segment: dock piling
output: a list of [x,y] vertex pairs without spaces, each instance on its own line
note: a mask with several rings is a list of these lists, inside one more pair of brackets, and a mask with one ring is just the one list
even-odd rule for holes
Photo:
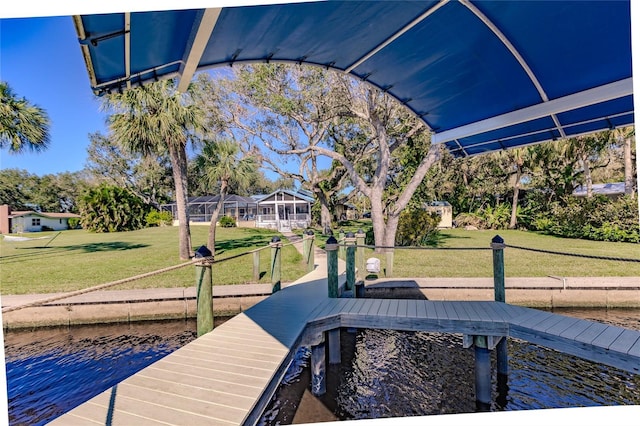
[[199,337],[213,330],[213,307],[212,262],[208,259],[211,259],[212,253],[206,246],[201,246],[195,253],[195,258],[202,258],[202,262],[196,265],[196,287],[197,291],[196,295],[197,313],[197,335]]
[[354,291],[355,289],[356,274],[355,271],[355,253],[356,249],[355,245],[356,241],[355,234],[352,232],[348,232],[346,235],[344,240],[346,245],[346,291]]
[[341,360],[340,330],[339,328],[338,328],[327,331],[328,338],[329,360],[329,364],[340,364]]
[[356,242],[357,246],[356,255],[356,261],[357,275],[358,279],[364,279],[366,275],[365,270],[365,257],[364,253],[365,235],[364,231],[362,229],[358,229],[356,236]]
[[336,298],[339,296],[338,291],[338,242],[335,237],[331,236],[326,243],[325,248],[327,255],[327,271],[328,293],[328,298]]
[[274,236],[271,241],[270,245],[271,249],[271,272],[272,294],[280,290],[281,288],[281,252],[282,244],[280,238],[276,236]]
[[[493,253],[494,290],[494,295],[495,301],[505,303],[506,299],[505,288],[504,261],[504,250],[505,246],[503,238],[496,234],[491,242],[491,246]],[[508,356],[506,336],[498,344],[496,349],[497,367],[497,373],[500,381],[504,383],[504,388],[508,389],[507,383],[508,373]]]
[[253,281],[257,283],[260,279],[260,251],[254,251],[252,255],[253,259]]
[[483,336],[475,336],[475,342],[474,346],[475,356],[475,372],[476,406],[478,411],[490,411],[492,398],[491,397],[491,370],[490,351],[486,346],[486,342],[481,342],[482,338],[487,338]]
[[325,350],[325,345],[323,336],[320,334],[315,342],[311,346],[311,391],[314,396],[323,396],[326,392],[326,373]]
[[306,272],[311,272],[315,269],[314,247],[314,243],[315,235],[313,231],[309,229],[304,233],[303,238],[303,257],[306,263]]

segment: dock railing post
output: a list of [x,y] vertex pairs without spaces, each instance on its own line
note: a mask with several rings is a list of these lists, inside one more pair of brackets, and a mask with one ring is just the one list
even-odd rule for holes
[[276,236],[274,236],[271,241],[270,245],[271,249],[271,272],[272,294],[280,290],[281,288],[281,252],[282,244],[280,238]]
[[356,234],[356,241],[357,247],[356,253],[356,257],[357,279],[364,279],[366,275],[365,270],[365,257],[364,252],[365,238],[365,234],[363,230],[359,229]]
[[[505,288],[504,261],[504,250],[505,246],[503,238],[497,235],[491,240],[491,246],[493,253],[494,290],[494,301],[505,303],[506,299]],[[500,394],[505,395],[508,391],[508,360],[507,337],[503,337],[498,344],[496,348],[496,360],[498,388]]]
[[356,274],[355,273],[355,253],[356,249],[355,245],[356,241],[355,234],[352,232],[348,232],[345,237],[344,241],[346,246],[346,291],[354,291],[355,289]]
[[252,253],[253,260],[253,281],[257,283],[260,279],[260,252],[261,251],[257,250]]
[[306,263],[306,272],[312,272],[315,266],[314,251],[314,245],[315,233],[311,230],[306,230],[303,236],[303,257]]
[[333,298],[338,298],[338,242],[335,237],[331,236],[327,241],[325,247],[327,254],[327,271],[328,293],[328,297]]
[[505,303],[505,288],[504,265],[504,250],[505,246],[503,238],[496,234],[491,241],[491,246],[493,253],[493,263],[494,285],[494,289],[495,301],[501,302]]
[[345,260],[345,256],[346,250],[344,243],[345,245],[345,234],[343,230],[339,230],[338,239],[339,246],[338,255],[339,258]]
[[205,246],[201,246],[195,253],[195,258],[202,258],[202,262],[196,264],[196,269],[197,325],[197,335],[199,337],[213,330],[212,271],[212,252]]

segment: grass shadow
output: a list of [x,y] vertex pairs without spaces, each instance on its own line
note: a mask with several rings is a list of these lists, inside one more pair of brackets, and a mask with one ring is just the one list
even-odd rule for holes
[[260,233],[255,235],[244,238],[231,240],[227,240],[216,242],[216,255],[222,254],[228,251],[236,249],[245,248],[251,248],[251,249],[263,247],[268,245],[271,241],[272,237],[263,233]]
[[49,258],[61,256],[74,251],[80,251],[86,253],[114,251],[118,251],[131,250],[149,247],[147,244],[135,244],[124,242],[105,242],[103,243],[94,243],[74,245],[46,247],[41,246],[21,247],[16,248],[16,250],[25,251],[20,253],[4,256],[0,256],[0,263],[5,264],[15,262],[34,257],[43,258]]

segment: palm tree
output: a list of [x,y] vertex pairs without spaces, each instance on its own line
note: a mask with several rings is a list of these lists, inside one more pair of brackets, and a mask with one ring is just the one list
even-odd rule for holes
[[49,132],[50,122],[48,115],[42,108],[32,104],[24,98],[18,98],[13,92],[6,82],[0,82],[0,148],[8,148],[9,154],[19,154],[27,150],[39,152],[48,148],[50,141],[50,136]]
[[232,182],[241,187],[249,185],[256,172],[256,163],[253,157],[249,156],[245,157],[240,156],[240,147],[238,143],[231,140],[224,139],[222,140],[206,142],[200,154],[196,157],[195,161],[196,167],[202,171],[207,182],[210,187],[220,186],[220,198],[212,214],[208,237],[208,248],[215,254],[215,241],[216,225],[217,219],[223,207],[225,199],[229,192],[230,185]]
[[114,112],[108,119],[115,140],[123,149],[148,156],[168,153],[172,168],[179,225],[179,249],[180,259],[185,260],[192,256],[191,240],[187,207],[187,157],[186,148],[188,141],[196,141],[196,135],[204,130],[204,112],[200,106],[192,100],[194,87],[190,86],[186,93],[178,93],[174,80],[166,80],[128,90],[122,93],[115,93],[107,96],[106,106]]
[[622,127],[614,130],[614,138],[620,142],[622,142],[623,150],[624,174],[625,190],[625,194],[630,195],[634,195],[635,178],[632,155],[632,143],[635,137],[635,127]]

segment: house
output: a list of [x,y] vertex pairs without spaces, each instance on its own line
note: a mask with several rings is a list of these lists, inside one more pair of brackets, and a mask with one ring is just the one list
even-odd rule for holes
[[342,201],[340,201],[335,204],[334,209],[334,215],[333,220],[336,221],[354,220],[359,218],[358,212],[355,205]]
[[279,231],[289,231],[292,229],[303,229],[309,227],[311,223],[311,205],[315,200],[309,192],[302,190],[295,191],[280,189],[257,200],[258,214],[257,213],[256,227],[263,228],[277,229]]
[[[220,213],[220,217],[225,216],[235,217],[238,227],[254,227],[274,229],[281,231],[296,228],[305,228],[311,225],[311,205],[314,200],[310,193],[301,190],[295,191],[281,189],[266,195],[254,195],[250,197],[246,197],[235,195],[228,195],[225,199],[223,208]],[[187,207],[189,212],[190,224],[209,224],[214,210],[220,199],[219,195],[214,196],[189,197]],[[174,226],[178,224],[176,203],[161,205],[161,210],[171,211],[174,219]]]
[[45,230],[53,230],[57,231],[69,229],[68,219],[72,218],[80,218],[80,215],[69,213],[46,213],[29,210],[30,211],[18,211],[12,212],[8,205],[2,205],[0,208],[0,233],[4,234],[28,232],[39,232]]
[[[225,197],[224,205],[219,215],[218,219],[223,216],[234,217],[238,226],[253,227],[257,210],[257,202],[252,198],[232,194]],[[220,195],[208,196],[189,197],[187,207],[189,215],[190,223],[196,225],[201,224],[206,225],[210,223],[212,215],[220,199]],[[171,212],[174,219],[174,225],[178,225],[176,203],[161,205],[161,210]]]
[[[615,199],[625,194],[625,186],[624,182],[615,182],[617,183],[595,184],[592,185],[593,195],[604,195],[611,199]],[[576,197],[587,197],[587,191],[586,186],[580,185],[573,191],[572,195]]]

